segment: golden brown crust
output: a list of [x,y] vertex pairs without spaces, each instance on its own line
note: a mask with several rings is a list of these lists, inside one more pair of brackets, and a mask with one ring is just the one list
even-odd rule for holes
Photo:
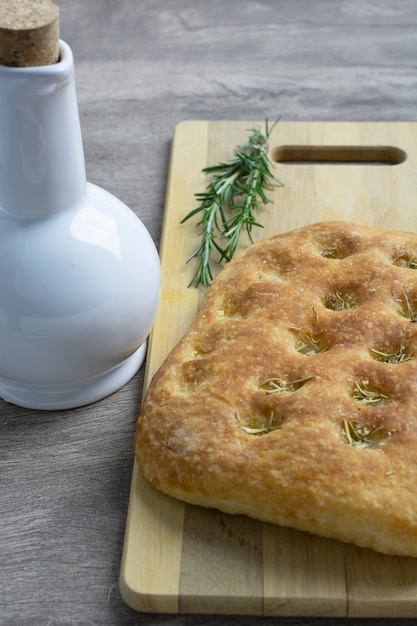
[[365,227],[345,222],[322,222],[264,240],[246,250],[226,267],[210,288],[196,320],[156,374],[145,397],[136,432],[135,453],[144,474],[157,489],[188,502],[240,514],[389,553],[417,557],[417,324],[413,320],[417,307],[417,235]]

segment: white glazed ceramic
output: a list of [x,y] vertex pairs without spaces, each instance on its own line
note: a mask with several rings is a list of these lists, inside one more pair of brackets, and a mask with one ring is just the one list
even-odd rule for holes
[[159,301],[161,282],[159,256],[148,231],[132,211],[111,194],[86,181],[83,151],[73,71],[73,57],[69,46],[60,41],[61,56],[58,64],[32,68],[13,68],[0,66],[0,397],[21,406],[39,409],[64,409],[91,403],[119,389],[137,372],[145,356],[147,337],[154,321]]

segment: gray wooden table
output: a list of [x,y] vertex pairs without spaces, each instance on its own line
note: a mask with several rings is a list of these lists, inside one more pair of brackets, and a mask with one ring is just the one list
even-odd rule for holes
[[[286,120],[416,120],[417,93],[417,4],[415,0],[206,0],[59,0],[61,15],[61,37],[71,46],[75,60],[76,80],[88,179],[118,196],[140,216],[158,245],[160,239],[171,139],[175,125],[185,119],[254,120],[281,116]],[[133,460],[132,439],[142,393],[143,368],[130,383],[114,395],[84,408],[59,412],[42,412],[22,409],[0,401],[0,623],[8,626],[63,624],[132,625],[136,624],[169,625],[272,624],[276,625],[363,624],[366,619],[266,618],[205,616],[145,615],[133,612],[119,597],[118,580]],[[412,623],[399,619],[396,624]]]

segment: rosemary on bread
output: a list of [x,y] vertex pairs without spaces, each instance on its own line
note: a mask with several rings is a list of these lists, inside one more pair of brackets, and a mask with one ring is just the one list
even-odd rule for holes
[[234,255],[242,232],[246,232],[253,243],[251,231],[253,227],[263,227],[254,215],[260,203],[264,205],[272,202],[266,192],[277,185],[284,185],[272,174],[272,164],[268,156],[268,141],[271,133],[278,120],[270,127],[266,118],[264,131],[255,128],[251,128],[247,144],[237,147],[234,154],[228,161],[204,168],[203,172],[212,176],[205,191],[195,194],[199,204],[182,219],[181,224],[196,215],[200,214],[199,228],[200,244],[188,259],[187,263],[194,259],[198,261],[197,269],[188,286],[209,286],[213,279],[213,273],[211,263],[213,253],[218,252],[220,261],[229,262]]

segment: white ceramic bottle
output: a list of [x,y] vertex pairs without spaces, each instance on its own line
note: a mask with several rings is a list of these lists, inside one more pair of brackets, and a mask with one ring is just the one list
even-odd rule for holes
[[156,248],[147,230],[134,213],[113,195],[86,181],[83,149],[74,79],[73,55],[69,46],[60,40],[60,58],[58,63],[39,67],[19,68],[0,66],[0,397],[21,406],[38,409],[64,409],[91,403],[119,389],[137,372],[145,356],[147,338],[157,312],[161,286],[160,264]]

